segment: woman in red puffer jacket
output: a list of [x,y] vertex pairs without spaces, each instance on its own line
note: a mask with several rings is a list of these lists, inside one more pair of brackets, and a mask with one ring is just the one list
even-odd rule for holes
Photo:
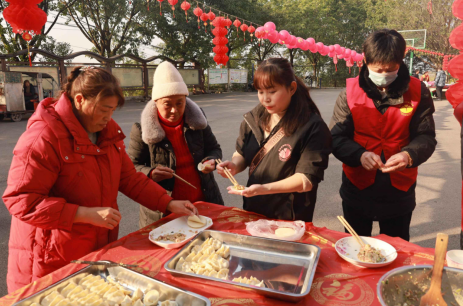
[[190,215],[198,212],[189,201],[173,201],[161,187],[142,173],[136,171],[125,150],[122,130],[111,117],[115,109],[124,103],[122,91],[116,78],[109,72],[100,68],[88,68],[76,67],[70,74],[59,99],[46,99],[40,103],[38,109],[30,119],[26,131],[20,138],[14,150],[14,155],[8,178],[8,185],[2,199],[12,216],[9,245],[9,255],[7,280],[9,293],[64,266],[70,262],[100,248],[117,239],[119,222],[121,218],[117,203],[118,190],[149,209]]

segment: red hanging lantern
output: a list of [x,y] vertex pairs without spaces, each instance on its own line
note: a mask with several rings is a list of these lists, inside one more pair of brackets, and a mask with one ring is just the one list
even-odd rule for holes
[[181,9],[185,11],[186,20],[188,23],[188,19],[187,12],[190,8],[191,6],[189,2],[185,1],[181,4]]
[[453,77],[457,79],[463,80],[463,54],[460,55],[452,59],[448,66],[448,71],[452,76]]
[[198,7],[194,9],[193,12],[196,17],[197,15],[198,21],[198,29],[200,29],[200,17],[203,13],[202,9]]
[[455,2],[454,0],[452,7],[452,11],[454,16],[461,20],[463,20],[463,0],[456,0]]
[[243,37],[244,35],[244,42],[245,40],[246,32],[248,28],[248,24],[247,26],[244,22],[240,27],[240,29],[244,32]]
[[212,22],[216,17],[215,13],[210,10],[210,12],[208,14],[209,20]]
[[459,50],[463,50],[463,24],[461,24],[452,31],[449,38],[449,41],[452,47]]
[[251,38],[251,42],[252,40],[252,38],[254,34],[253,34],[255,31],[255,27],[251,25],[251,26],[248,27],[248,33],[249,31]]
[[214,45],[226,45],[228,43],[228,39],[225,37],[215,37],[212,42],[213,42]]
[[168,0],[169,4],[172,6],[173,16],[175,19],[175,6],[178,2],[178,0]]
[[165,0],[158,0],[158,1],[160,4],[160,14],[162,17],[162,2]]
[[237,29],[237,36],[239,36],[239,32],[238,30],[241,24],[241,23],[238,19],[234,19],[236,20],[233,22],[233,24]]
[[43,0],[37,0],[19,1],[9,0],[10,4],[7,8],[4,9],[3,14],[4,19],[10,24],[14,33],[23,35],[21,36],[25,39],[27,43],[29,62],[30,66],[32,65],[29,49],[29,42],[32,38],[32,35],[41,34],[41,30],[47,21],[47,14],[37,6]]
[[227,16],[226,20],[225,18],[226,26],[229,30],[231,25],[232,25],[232,22]]
[[207,27],[206,29],[207,23],[207,22],[209,19],[208,14],[204,13],[202,13],[200,17],[201,19],[204,23],[205,28],[205,32],[207,32]]
[[463,82],[460,80],[448,88],[446,92],[446,97],[448,101],[452,104],[454,108],[458,106],[463,100]]

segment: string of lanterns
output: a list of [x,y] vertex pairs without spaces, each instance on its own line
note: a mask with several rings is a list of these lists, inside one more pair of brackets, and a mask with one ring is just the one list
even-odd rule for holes
[[423,49],[419,49],[412,47],[407,47],[406,50],[406,52],[412,51],[416,53],[420,53],[429,55],[434,56],[443,57],[443,60],[442,69],[445,71],[449,70],[448,69],[449,60],[458,55],[447,55],[441,52],[439,52]]
[[[218,65],[226,65],[228,59],[223,52],[225,45],[229,42],[224,43],[228,31],[232,25],[236,28],[237,38],[241,29],[244,41],[246,41],[246,33],[249,33],[252,43],[254,35],[259,41],[259,45],[265,38],[274,44],[278,43],[285,46],[289,49],[300,49],[304,51],[310,50],[313,53],[318,53],[323,56],[328,56],[332,58],[337,70],[337,64],[339,59],[345,59],[347,67],[352,67],[356,61],[359,67],[362,66],[363,54],[358,53],[354,50],[348,48],[342,47],[338,44],[326,46],[321,42],[317,42],[312,38],[305,39],[292,35],[286,30],[277,31],[274,22],[268,22],[263,26],[253,22],[226,13],[209,6],[203,5],[203,10],[197,0],[197,4],[192,13],[196,16],[199,30],[203,21],[204,29],[207,33],[208,20],[210,27],[214,26],[215,33],[213,32],[214,37],[213,41],[215,54],[214,59]],[[186,18],[188,23],[188,11],[192,7],[188,1],[184,0],[181,5],[181,9],[185,11]],[[168,0],[174,12],[178,0]],[[218,16],[212,11],[214,10],[220,14],[226,15],[226,17]],[[165,0],[156,0],[161,4]],[[227,33],[223,35],[223,29],[227,30]],[[234,22],[229,18],[234,17]],[[208,6],[209,12],[206,11]]]

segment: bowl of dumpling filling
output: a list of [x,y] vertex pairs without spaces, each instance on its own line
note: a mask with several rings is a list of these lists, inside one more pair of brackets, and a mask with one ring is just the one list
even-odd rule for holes
[[354,237],[350,236],[341,239],[336,242],[335,249],[340,257],[356,266],[368,268],[377,268],[389,265],[391,263],[397,258],[397,251],[393,246],[381,240],[374,238],[361,236],[360,238],[363,242],[363,246],[360,245]]

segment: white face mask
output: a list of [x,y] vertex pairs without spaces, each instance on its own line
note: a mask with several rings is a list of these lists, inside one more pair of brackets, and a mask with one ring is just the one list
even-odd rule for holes
[[373,71],[368,68],[369,72],[369,77],[374,84],[379,87],[386,87],[390,85],[398,76],[398,70],[392,71],[393,72],[382,73],[378,73]]

